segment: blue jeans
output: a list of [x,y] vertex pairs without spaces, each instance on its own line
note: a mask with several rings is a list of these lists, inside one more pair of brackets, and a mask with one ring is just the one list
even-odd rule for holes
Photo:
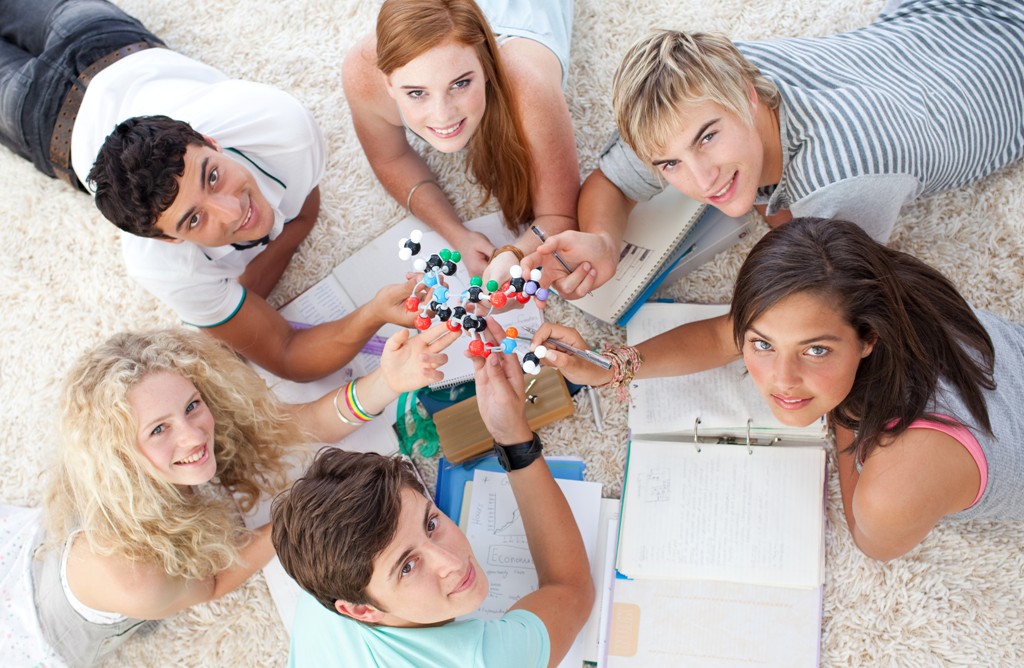
[[163,46],[163,42],[151,33],[139,22],[106,0],[0,0],[0,143],[34,164],[38,170],[52,177],[56,175],[50,160],[50,143],[57,116],[65,97],[81,72],[100,59],[125,45],[140,42]]

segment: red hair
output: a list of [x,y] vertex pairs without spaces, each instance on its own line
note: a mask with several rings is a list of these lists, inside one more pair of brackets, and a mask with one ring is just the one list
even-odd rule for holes
[[432,48],[454,42],[475,48],[486,79],[486,107],[480,127],[468,143],[467,169],[474,181],[484,188],[486,201],[492,196],[496,198],[509,228],[515,232],[533,217],[530,193],[531,177],[530,173],[531,157],[515,105],[515,97],[501,63],[495,38],[485,16],[473,0],[385,0],[378,15],[376,31],[377,42],[376,51],[378,67],[386,76]]

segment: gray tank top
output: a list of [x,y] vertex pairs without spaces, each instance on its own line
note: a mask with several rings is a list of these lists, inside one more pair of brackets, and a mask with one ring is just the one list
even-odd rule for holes
[[[34,602],[45,638],[70,666],[92,666],[99,663],[140,628],[147,628],[156,622],[128,618],[111,624],[99,624],[88,621],[72,608],[65,595],[60,581],[61,550],[52,549],[40,559],[32,559],[32,579]],[[36,543],[43,542],[41,530]]]
[[976,314],[992,339],[995,353],[994,377],[996,390],[983,392],[993,433],[989,434],[976,425],[961,397],[942,382],[928,410],[953,417],[966,426],[978,440],[988,462],[988,483],[981,497],[973,507],[947,517],[951,520],[985,519],[1024,520],[1024,412],[1021,408],[1024,404],[1024,325],[1011,323],[990,313],[977,310]]

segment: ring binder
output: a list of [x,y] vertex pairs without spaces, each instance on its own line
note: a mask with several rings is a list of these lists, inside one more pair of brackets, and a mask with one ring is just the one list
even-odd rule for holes
[[[636,642],[615,655],[614,665],[646,666],[670,663],[690,665],[696,656],[750,657],[743,665],[818,666],[824,572],[824,525],[826,471],[825,420],[801,428],[779,423],[738,360],[727,366],[677,377],[634,380],[631,386],[629,414],[630,442],[622,493],[617,569],[622,576],[613,587],[613,632]],[[633,346],[683,322],[723,315],[729,307],[655,303],[646,305],[627,326],[627,343]],[[663,641],[665,620],[700,619],[700,630],[689,643],[676,636]],[[737,621],[754,618],[770,643],[737,636]],[[785,659],[763,661],[781,647],[787,652]],[[741,639],[750,648],[741,654],[734,651]]]
[[[694,422],[693,431],[693,442],[699,454],[701,451],[701,444],[730,444],[735,445],[740,443],[736,436],[729,435],[707,436],[701,436],[699,430],[702,421],[700,417],[697,417]],[[746,422],[745,435],[745,444],[747,448],[748,454],[753,454],[753,445],[759,445],[768,446],[773,445],[782,441],[782,437],[777,435],[765,441],[752,437],[753,422],[753,418],[748,418]]]

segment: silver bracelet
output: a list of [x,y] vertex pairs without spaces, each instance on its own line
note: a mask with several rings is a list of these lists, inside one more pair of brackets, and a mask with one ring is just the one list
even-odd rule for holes
[[379,417],[384,412],[382,410],[375,414],[370,413],[362,408],[362,403],[360,402],[356,393],[356,378],[351,383],[351,397],[357,409],[371,418]]
[[414,215],[411,208],[411,204],[413,196],[417,189],[426,184],[432,183],[440,187],[434,178],[428,178],[420,181],[413,185],[409,191],[407,198],[406,207],[407,211],[410,216]]
[[338,403],[338,398],[342,391],[346,390],[347,385],[339,387],[333,399],[333,405],[335,409],[337,417],[345,424],[355,427],[359,427],[362,423],[352,421],[346,418],[343,414]]

